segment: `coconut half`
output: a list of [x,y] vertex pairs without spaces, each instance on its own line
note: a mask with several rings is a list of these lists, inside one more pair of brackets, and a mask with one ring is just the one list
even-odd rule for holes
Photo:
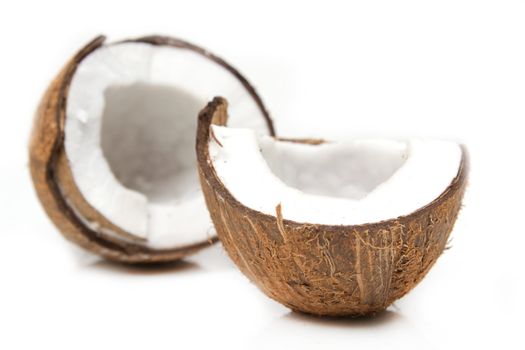
[[289,140],[257,135],[249,129],[224,127],[227,119],[227,100],[216,98],[200,113],[197,137],[197,149],[200,179],[207,205],[221,241],[235,263],[265,294],[294,310],[318,315],[357,316],[378,312],[411,290],[426,274],[444,249],[457,216],[465,189],[467,176],[467,156],[464,148],[452,142],[420,140],[356,140],[344,142],[327,142],[312,140]]
[[198,181],[195,151],[195,133],[199,110],[216,94],[226,94],[231,101],[233,124],[273,135],[274,131],[267,111],[254,89],[242,75],[223,60],[203,49],[182,40],[166,37],[152,36],[138,39],[106,44],[104,37],[98,37],[81,50],[61,71],[44,96],[37,113],[30,145],[30,168],[37,193],[47,213],[66,237],[85,248],[110,259],[126,262],[155,262],[176,260],[212,243],[216,240]]

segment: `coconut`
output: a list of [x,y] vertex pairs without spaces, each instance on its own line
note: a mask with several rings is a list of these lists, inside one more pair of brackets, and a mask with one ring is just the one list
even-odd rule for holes
[[197,136],[197,154],[201,184],[209,210],[219,237],[229,255],[243,273],[267,295],[293,310],[318,315],[341,316],[361,316],[379,312],[411,290],[428,272],[445,248],[459,210],[467,181],[468,163],[465,148],[453,142],[425,140],[353,140],[337,142],[326,142],[319,140],[294,140],[260,136],[247,129],[226,127],[227,104],[224,98],[216,98],[200,113]]
[[48,215],[66,238],[86,249],[112,260],[134,263],[161,262],[177,260],[213,243],[216,239],[199,185],[194,147],[198,112],[216,94],[227,94],[241,119],[231,118],[234,124],[273,134],[274,130],[267,111],[252,85],[235,69],[222,59],[199,47],[179,39],[157,36],[150,36],[137,39],[105,44],[105,37],[98,37],[84,47],[69,61],[50,85],[38,108],[30,143],[30,170],[37,194]]

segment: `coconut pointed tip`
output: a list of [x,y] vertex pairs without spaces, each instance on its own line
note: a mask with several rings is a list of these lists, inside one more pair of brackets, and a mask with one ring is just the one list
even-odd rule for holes
[[211,137],[217,144],[222,145],[215,136],[211,127],[212,124],[224,126],[227,123],[228,117],[227,111],[228,103],[226,99],[222,97],[213,97],[215,98],[211,101],[200,111],[198,119],[196,149],[198,162],[202,162],[206,163],[206,159],[209,157],[207,146]]
[[228,118],[227,110],[228,106],[228,103],[226,99],[222,97],[214,97],[214,99],[208,103],[204,109],[199,113],[199,124],[203,124],[208,129],[211,124],[220,125],[226,125]]
[[107,38],[106,35],[102,34],[98,34],[89,44],[88,42],[88,45],[93,44],[101,45],[102,44],[105,42]]

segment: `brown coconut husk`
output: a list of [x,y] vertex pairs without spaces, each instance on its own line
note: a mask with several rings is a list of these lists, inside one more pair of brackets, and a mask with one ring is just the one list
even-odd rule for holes
[[302,223],[283,219],[281,205],[276,206],[275,215],[267,215],[249,208],[235,199],[217,176],[210,159],[208,144],[210,140],[210,124],[224,125],[227,118],[227,102],[221,98],[216,98],[200,113],[197,137],[197,148],[200,179],[206,202],[220,239],[229,255],[243,273],[267,295],[293,310],[321,316],[359,316],[373,314],[385,309],[394,301],[409,292],[427,273],[444,250],[458,214],[467,182],[468,158],[464,148],[460,167],[457,175],[445,191],[435,200],[411,214],[382,222],[351,226],[318,225],[313,223]]
[[[105,38],[100,35],[82,48],[65,66],[52,82],[41,101],[34,121],[29,150],[31,174],[37,195],[46,212],[62,234],[69,240],[88,250],[111,260],[128,263],[155,263],[175,261],[207,247],[217,241],[217,237],[212,236],[207,240],[195,244],[169,249],[152,249],[145,246],[143,240],[124,231],[110,222],[92,207],[82,196],[74,181],[63,146],[64,136],[65,112],[69,86],[77,67],[84,58],[104,44]],[[170,46],[195,52],[221,65],[240,81],[257,104],[266,121],[270,134],[274,135],[273,124],[266,109],[256,91],[240,73],[220,58],[195,45],[179,39],[160,36],[149,36],[125,41],[147,43],[153,45]],[[96,223],[97,229],[86,222]],[[108,230],[114,231],[114,235],[106,234]]]

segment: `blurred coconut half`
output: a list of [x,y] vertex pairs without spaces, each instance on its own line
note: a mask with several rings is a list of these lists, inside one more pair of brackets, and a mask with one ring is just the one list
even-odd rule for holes
[[174,261],[207,246],[216,240],[198,181],[195,151],[195,134],[198,112],[210,98],[218,94],[225,95],[230,101],[230,124],[273,135],[274,130],[266,108],[250,83],[235,69],[222,59],[199,47],[182,40],[160,36],[151,36],[107,44],[104,37],[98,37],[81,49],[66,65],[50,85],[41,102],[35,119],[30,145],[30,168],[37,194],[47,213],[65,237],[84,248],[112,260],[134,263]]

